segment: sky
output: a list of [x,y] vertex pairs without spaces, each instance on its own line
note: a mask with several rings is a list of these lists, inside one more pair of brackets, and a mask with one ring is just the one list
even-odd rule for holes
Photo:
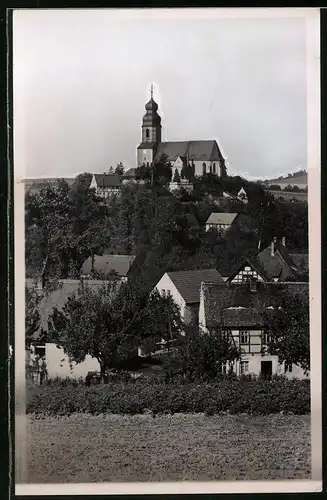
[[25,177],[70,177],[82,172],[103,172],[120,162],[127,168],[136,166],[136,149],[141,140],[141,123],[150,94],[150,84],[154,83],[154,99],[158,102],[162,123],[162,140],[195,140],[216,139],[227,161],[228,172],[250,178],[272,177],[307,167],[306,92],[306,55],[305,22],[303,18],[222,19],[212,15],[192,17],[177,10],[166,16],[146,10],[143,14],[127,11],[123,13],[109,9],[76,10],[15,10],[13,24],[14,145],[16,165],[25,172]]

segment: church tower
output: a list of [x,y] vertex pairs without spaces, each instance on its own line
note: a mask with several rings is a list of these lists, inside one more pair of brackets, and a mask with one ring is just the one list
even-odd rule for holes
[[158,144],[161,142],[161,118],[157,112],[158,110],[158,104],[153,99],[153,86],[151,86],[151,97],[145,106],[146,113],[143,117],[142,124],[142,141],[137,150],[137,167],[139,167],[143,164],[151,164],[154,158]]

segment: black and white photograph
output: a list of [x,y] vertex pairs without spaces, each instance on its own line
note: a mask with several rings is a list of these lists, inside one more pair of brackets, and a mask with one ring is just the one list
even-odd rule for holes
[[321,491],[321,329],[320,150],[319,9],[18,9],[13,11],[13,105],[15,245],[15,462],[16,494],[111,493],[185,493]]

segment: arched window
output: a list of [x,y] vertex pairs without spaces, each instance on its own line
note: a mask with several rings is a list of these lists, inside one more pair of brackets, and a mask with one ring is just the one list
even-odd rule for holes
[[210,165],[210,174],[212,174],[212,165]]
[[206,163],[203,163],[203,174],[206,174]]
[[146,138],[149,138],[150,133],[149,135],[149,129],[146,129]]
[[215,175],[216,171],[216,163],[213,163],[213,172]]

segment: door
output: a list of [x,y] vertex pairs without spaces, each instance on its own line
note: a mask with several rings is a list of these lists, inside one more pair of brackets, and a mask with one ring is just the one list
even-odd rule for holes
[[270,378],[272,375],[272,361],[261,361],[261,375],[266,378]]

